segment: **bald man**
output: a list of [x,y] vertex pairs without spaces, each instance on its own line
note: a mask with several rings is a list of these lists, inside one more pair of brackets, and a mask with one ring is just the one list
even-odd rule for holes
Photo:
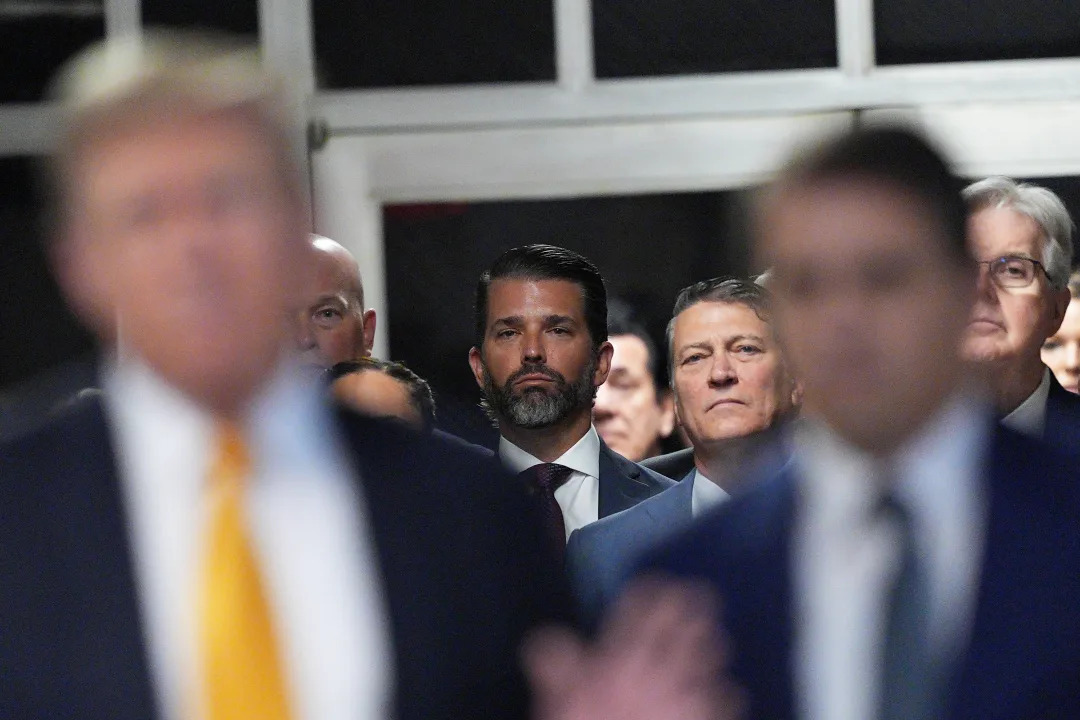
[[374,309],[365,309],[363,288],[359,266],[354,256],[344,247],[332,239],[312,234],[310,242],[313,259],[312,271],[306,295],[305,305],[299,324],[298,341],[302,363],[324,369],[341,362],[369,356],[373,345],[376,323],[376,315]]

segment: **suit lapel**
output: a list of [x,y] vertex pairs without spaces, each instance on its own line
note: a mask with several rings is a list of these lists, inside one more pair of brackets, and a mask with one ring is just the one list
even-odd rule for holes
[[1058,503],[1052,496],[1062,497],[1066,488],[1049,486],[1066,476],[1059,467],[1041,468],[1031,460],[1046,451],[1015,438],[1004,438],[998,431],[989,469],[989,507],[981,580],[968,649],[957,670],[949,717],[955,720],[989,720],[1008,717],[1037,718],[1053,716],[1041,711],[1075,692],[1076,670],[1069,683],[1061,677],[1061,669],[1078,660],[1075,604],[1080,584],[1075,572],[1080,551],[1074,517],[1066,511],[1068,503]]
[[640,467],[616,454],[601,440],[599,455],[599,517],[603,518],[630,507],[647,498],[652,494],[652,486],[641,479],[642,471]]
[[66,679],[63,692],[52,700],[68,710],[71,717],[104,717],[135,720],[157,716],[149,674],[120,483],[105,417],[97,398],[76,409],[63,433],[64,451],[58,455],[47,482],[48,534],[48,578],[41,578],[56,595],[51,606],[42,608],[55,641],[56,654],[49,675]]

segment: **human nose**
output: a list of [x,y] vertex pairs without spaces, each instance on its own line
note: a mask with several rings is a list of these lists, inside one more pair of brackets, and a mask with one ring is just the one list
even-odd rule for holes
[[601,418],[606,418],[615,414],[616,403],[614,402],[613,391],[606,382],[597,389],[594,407],[594,417]]
[[303,312],[297,314],[296,324],[297,328],[296,341],[297,339],[297,345],[300,350],[308,350],[316,346],[315,336],[311,326],[312,324],[310,320]]
[[1080,373],[1080,341],[1072,341],[1067,344],[1065,350],[1066,355],[1065,360],[1065,365],[1068,370],[1074,373]]
[[525,332],[523,335],[522,356],[523,361],[534,363],[543,363],[546,359],[546,352],[544,346],[542,333],[538,332]]
[[997,294],[997,286],[991,275],[989,263],[984,262],[980,262],[977,266],[976,286],[977,292],[977,296],[982,299],[996,300]]
[[709,383],[714,386],[721,386],[733,383],[737,378],[732,362],[726,353],[720,352],[715,355],[710,368]]

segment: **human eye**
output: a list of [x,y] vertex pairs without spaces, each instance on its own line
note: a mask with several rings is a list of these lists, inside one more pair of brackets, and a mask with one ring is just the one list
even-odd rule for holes
[[494,336],[498,339],[507,339],[513,337],[517,332],[511,328],[503,328],[496,331]]
[[1061,341],[1054,337],[1051,337],[1046,340],[1041,348],[1045,351],[1054,351],[1060,349],[1062,345]]
[[738,354],[743,355],[755,355],[763,353],[764,349],[757,345],[748,343],[744,343],[736,346],[734,351]]
[[1033,261],[1028,258],[1017,256],[1007,256],[999,259],[996,264],[996,268],[999,275],[1011,279],[1023,279],[1031,275],[1033,271]]
[[323,306],[315,310],[312,314],[312,318],[315,323],[322,327],[330,327],[337,324],[343,318],[343,314],[339,309],[328,306]]
[[696,352],[686,356],[682,359],[681,364],[685,366],[695,364],[699,362],[705,358],[704,353]]

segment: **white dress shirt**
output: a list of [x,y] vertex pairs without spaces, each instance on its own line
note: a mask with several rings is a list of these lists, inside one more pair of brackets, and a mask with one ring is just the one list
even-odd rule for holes
[[[319,392],[289,368],[283,368],[254,403],[244,423],[254,468],[245,499],[249,524],[274,618],[295,718],[312,720],[388,718],[392,684],[391,646],[377,567],[359,487]],[[200,578],[201,544],[209,517],[206,486],[215,421],[211,416],[137,360],[127,359],[109,368],[105,383],[105,399],[117,453],[128,517],[135,574],[154,690],[165,719],[178,720],[201,716],[196,601]]]
[[891,458],[883,472],[882,462],[848,444],[822,423],[808,420],[796,430],[793,460],[801,485],[793,548],[795,591],[795,674],[798,715],[809,720],[864,720],[875,717],[879,700],[881,654],[887,592],[899,569],[900,555],[895,526],[874,519],[874,508],[881,495],[883,474],[892,476],[894,492],[912,514],[917,555],[926,567],[930,596],[930,651],[936,659],[947,664],[966,643],[978,585],[986,511],[981,475],[989,437],[989,409],[969,398],[958,395],[946,404],[935,419]]
[[[599,463],[600,439],[594,427],[590,427],[583,437],[553,463],[570,468],[574,471],[566,482],[555,490],[554,496],[562,511],[567,540],[573,531],[598,520],[599,512]],[[543,462],[500,435],[499,456],[505,467],[517,474]]]
[[1010,413],[1001,419],[1001,423],[1010,429],[1034,438],[1042,438],[1045,425],[1046,408],[1050,385],[1050,370],[1046,368],[1040,383],[1032,394]]
[[692,517],[696,518],[729,499],[729,494],[702,474],[699,470],[695,469],[694,475],[690,480],[693,484],[691,502]]

